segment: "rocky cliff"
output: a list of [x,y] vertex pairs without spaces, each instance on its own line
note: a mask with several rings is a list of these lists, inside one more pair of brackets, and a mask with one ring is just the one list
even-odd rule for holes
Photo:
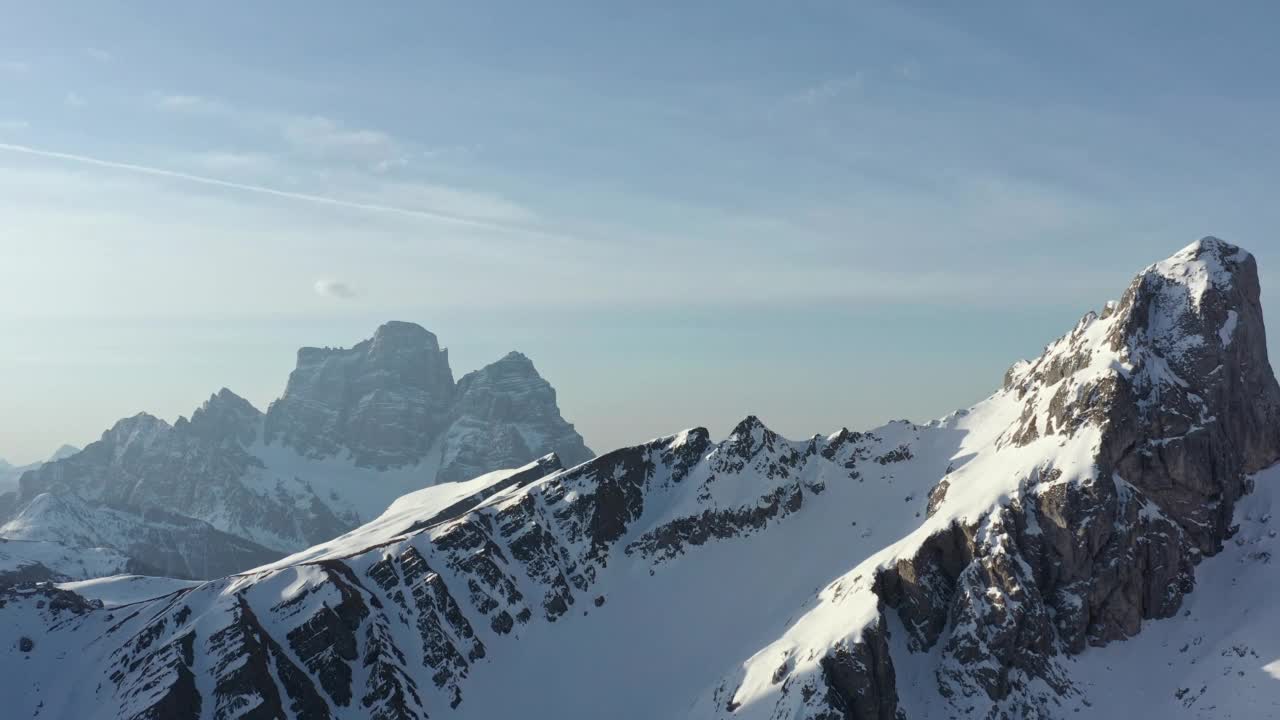
[[[1067,658],[1093,646],[1135,635],[1145,620],[1173,616],[1194,586],[1194,568],[1204,557],[1218,553],[1231,533],[1236,502],[1249,486],[1248,476],[1280,460],[1280,392],[1268,361],[1254,257],[1218,239],[1206,238],[1138,274],[1119,301],[1089,315],[1035,360],[1011,367],[1001,392],[990,401],[1017,411],[1017,416],[990,444],[945,477],[932,493],[931,518],[894,547],[871,558],[821,592],[819,604],[762,655],[806,658],[773,683],[758,679],[767,669],[756,657],[717,688],[705,712],[718,717],[771,717],[761,707],[785,707],[793,718],[893,718],[902,716],[888,640],[891,627],[902,627],[907,652],[936,655],[936,685],[950,711],[983,717],[1054,717],[1077,688],[1071,683]],[[798,639],[814,624],[825,625],[819,643]]]
[[412,323],[392,322],[379,327],[372,338],[349,348],[302,348],[283,396],[269,407],[265,425],[266,440],[292,447],[307,457],[329,457],[346,451],[358,464],[384,468],[414,464],[421,460],[448,424],[455,390],[447,350],[441,349],[435,335]]
[[576,465],[593,457],[574,428],[560,416],[554,388],[538,374],[528,357],[513,351],[496,362],[462,377],[458,382],[450,425],[443,440],[440,481],[457,481],[475,477],[494,468],[519,466],[540,452],[553,452],[567,466]]

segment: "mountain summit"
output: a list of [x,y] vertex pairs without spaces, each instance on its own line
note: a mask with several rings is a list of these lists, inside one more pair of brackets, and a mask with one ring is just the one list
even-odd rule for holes
[[[789,441],[750,415],[722,442],[697,427],[566,467],[553,457],[408,494],[375,519],[335,539],[230,578],[137,591],[125,580],[13,589],[1,597],[0,644],[19,649],[0,656],[3,676],[38,678],[8,688],[14,712],[90,718],[300,717],[389,719],[522,717],[723,720],[894,720],[1173,716],[1188,711],[1219,717],[1268,717],[1280,701],[1274,660],[1280,651],[1270,599],[1280,590],[1269,560],[1280,547],[1270,520],[1280,506],[1280,393],[1267,358],[1256,265],[1249,253],[1208,237],[1139,273],[1119,300],[1091,313],[1032,361],[1016,363],[990,398],[924,426],[899,420],[876,429]],[[525,377],[522,357],[508,357],[500,369],[457,384],[472,417],[497,422],[544,394]]]
[[413,323],[391,322],[378,327],[373,337],[350,348],[302,348],[283,396],[271,405],[266,416],[266,440],[294,448],[302,455],[316,458],[331,457],[344,450],[360,465],[381,467],[410,465],[421,460],[450,421],[455,387],[447,351],[441,349],[435,335]]
[[[1232,532],[1236,502],[1250,486],[1249,477],[1280,460],[1280,391],[1268,362],[1256,264],[1251,254],[1215,238],[1205,238],[1139,273],[1119,301],[1085,317],[1038,358],[1011,367],[1002,390],[961,417],[959,427],[981,417],[988,440],[960,456],[930,493],[929,517],[901,540],[863,561],[820,593],[814,606],[703,699],[703,717],[765,718],[782,707],[793,717],[819,718],[838,711],[850,717],[893,718],[906,706],[910,717],[976,712],[979,717],[1059,717],[1086,695],[1073,679],[1067,657],[1138,633],[1144,620],[1172,617],[1194,585],[1194,567],[1203,557],[1218,553]],[[928,653],[937,685],[900,692],[894,665],[904,659],[918,666]]]
[[[263,413],[225,387],[213,395],[189,417],[171,424],[144,413],[120,421],[84,450],[25,472],[18,493],[8,495],[7,524],[0,526],[0,539],[45,541],[58,536],[55,519],[70,516],[41,508],[77,507],[77,524],[138,525],[128,532],[67,530],[66,537],[95,538],[125,555],[130,570],[202,578],[242,569],[332,538],[376,517],[399,495],[439,482],[468,478],[498,469],[519,466],[552,451],[569,465],[592,458],[580,435],[560,415],[554,391],[524,356],[510,355],[455,384],[446,354],[433,334],[413,323],[389,322],[353,348],[302,348],[283,395]],[[174,515],[220,541],[211,558],[154,546],[164,532],[148,533],[145,518],[155,510]],[[65,502],[30,504],[49,494],[72,496]],[[170,557],[162,566],[144,558]]]

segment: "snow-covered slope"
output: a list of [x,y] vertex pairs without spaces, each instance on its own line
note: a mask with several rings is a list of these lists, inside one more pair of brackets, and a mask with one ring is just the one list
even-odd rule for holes
[[[15,517],[0,527],[0,537],[15,541],[40,542],[72,548],[110,550],[129,558],[123,568],[133,572],[181,577],[207,577],[223,575],[275,559],[279,553],[214,528],[207,523],[151,508],[140,514],[89,504],[74,493],[44,493],[32,499]],[[55,572],[56,576],[77,577],[81,575]]]
[[1207,238],[1140,274],[1120,301],[1083,321],[1034,361],[1013,366],[1002,388],[981,403],[924,426],[899,421],[874,430],[788,441],[749,416],[722,442],[695,428],[561,469],[551,460],[409,495],[372,522],[328,543],[244,573],[105,609],[62,586],[17,587],[0,597],[0,677],[34,677],[4,687],[18,716],[97,718],[496,718],[804,718],[1101,717],[1267,717],[1280,695],[1270,607],[1274,462],[1280,458],[1280,393],[1267,360],[1253,259],[1233,246]]
[[[221,718],[256,707],[309,707],[300,717],[415,717],[449,711],[476,718],[525,707],[538,717],[589,707],[613,694],[638,701],[618,717],[657,717],[684,704],[707,678],[705,672],[750,646],[734,627],[777,628],[782,616],[846,563],[849,551],[868,553],[926,512],[928,481],[944,472],[956,429],[895,423],[874,433],[844,433],[797,442],[784,440],[750,417],[727,440],[714,444],[700,428],[616,452],[568,470],[534,464],[514,473],[495,473],[457,487],[438,486],[405,498],[372,524],[294,558],[133,607],[117,630],[98,611],[64,615],[54,630],[36,640],[56,659],[74,638],[97,638],[81,666],[63,668],[93,676],[99,667],[122,668],[113,657],[140,668],[183,658],[185,643],[191,643],[193,686]],[[111,718],[191,702],[186,687],[161,684],[140,695],[145,673],[125,673],[90,693],[91,687],[26,696],[49,712]],[[613,652],[632,657],[683,694],[619,688],[619,655],[598,655],[599,645],[616,642]],[[839,528],[842,541],[813,551],[803,514],[814,524]],[[253,679],[229,670],[243,662],[271,669]],[[760,596],[736,613],[730,611],[745,586]],[[576,672],[601,681],[564,687]],[[701,674],[682,672],[696,662]],[[813,562],[794,562],[811,551]]]
[[100,602],[105,607],[117,607],[157,598],[199,585],[201,581],[185,580],[152,576],[121,574],[55,584],[58,589],[71,591],[92,602]]
[[[244,569],[330,539],[380,515],[395,498],[423,487],[523,464],[553,451],[568,465],[592,457],[578,433],[560,417],[553,390],[525,357],[514,353],[454,383],[446,354],[432,334],[412,323],[394,322],[381,326],[372,338],[349,349],[302,348],[285,393],[265,414],[227,389],[220,390],[188,418],[170,424],[145,413],[121,420],[85,450],[33,469],[22,476],[20,493],[0,505],[0,537],[51,540],[78,547],[111,547],[132,559],[134,571],[175,573],[185,577],[209,578]],[[161,542],[176,525],[202,529],[200,543]]]
[[12,540],[0,538],[0,587],[29,582],[109,576],[124,572],[129,568],[130,560],[123,552],[109,548],[87,548],[70,546],[59,542]]

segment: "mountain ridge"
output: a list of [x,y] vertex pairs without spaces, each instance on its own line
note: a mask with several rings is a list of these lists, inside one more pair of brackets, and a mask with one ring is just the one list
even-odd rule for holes
[[[0,670],[21,667],[43,679],[39,688],[14,687],[14,706],[85,717],[491,718],[505,716],[808,720],[1116,716],[1137,685],[1147,707],[1202,709],[1227,717],[1280,702],[1267,661],[1280,647],[1248,623],[1228,625],[1226,582],[1195,588],[1196,574],[1239,575],[1251,589],[1277,588],[1266,568],[1277,539],[1267,526],[1280,473],[1280,392],[1267,359],[1254,258],[1225,242],[1207,238],[1140,273],[1118,302],[1086,317],[1036,358],[1013,366],[997,392],[972,407],[924,425],[896,421],[870,431],[788,440],[749,415],[718,443],[699,427],[610,452],[569,468],[547,461],[421,491],[330,546],[109,612],[69,589],[35,585],[0,597],[33,641],[34,650],[0,655]],[[1108,672],[1131,638],[1154,635],[1188,642],[1141,659],[1168,662],[1169,675]],[[1200,622],[1227,632],[1222,642],[1193,636]]]

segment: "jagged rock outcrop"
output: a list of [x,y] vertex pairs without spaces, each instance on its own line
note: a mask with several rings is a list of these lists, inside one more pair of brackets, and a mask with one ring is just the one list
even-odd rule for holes
[[[867,629],[820,652],[824,668],[849,646],[865,645],[890,625],[884,615],[897,614],[911,652],[937,652],[937,689],[955,711],[989,718],[1053,717],[1063,697],[1074,693],[1062,657],[1138,633],[1144,619],[1172,617],[1194,585],[1194,568],[1201,558],[1218,552],[1230,533],[1235,502],[1247,489],[1247,476],[1280,460],[1280,392],[1268,362],[1255,260],[1248,253],[1215,238],[1206,238],[1138,274],[1120,301],[1089,315],[1033,362],[1014,365],[994,401],[1021,410],[1014,421],[981,456],[948,477],[930,505],[930,520],[892,551],[870,559],[853,572],[858,587],[825,604],[876,607]],[[838,695],[832,674],[815,669],[799,684],[811,689],[808,697],[784,691],[776,703],[799,718],[828,717],[834,705],[814,692],[822,687]],[[855,685],[881,698],[893,689],[864,663]],[[877,717],[843,709],[841,717]]]
[[[337,536],[376,516],[401,494],[439,482],[464,480],[501,468],[516,467],[553,451],[575,464],[593,456],[571,425],[561,418],[553,390],[524,356],[514,353],[454,384],[447,356],[434,335],[413,323],[391,322],[379,327],[373,337],[349,349],[302,348],[284,395],[264,414],[228,389],[220,390],[190,416],[170,424],[145,412],[122,420],[82,451],[25,472],[1,519],[0,538],[93,537],[132,558],[133,566],[183,577],[209,578],[244,569]],[[68,497],[65,506],[87,507],[74,524],[102,523],[105,527],[88,533],[54,524],[57,514],[37,510],[40,497]],[[147,544],[165,538],[179,526],[209,541],[204,551],[189,543]]]

